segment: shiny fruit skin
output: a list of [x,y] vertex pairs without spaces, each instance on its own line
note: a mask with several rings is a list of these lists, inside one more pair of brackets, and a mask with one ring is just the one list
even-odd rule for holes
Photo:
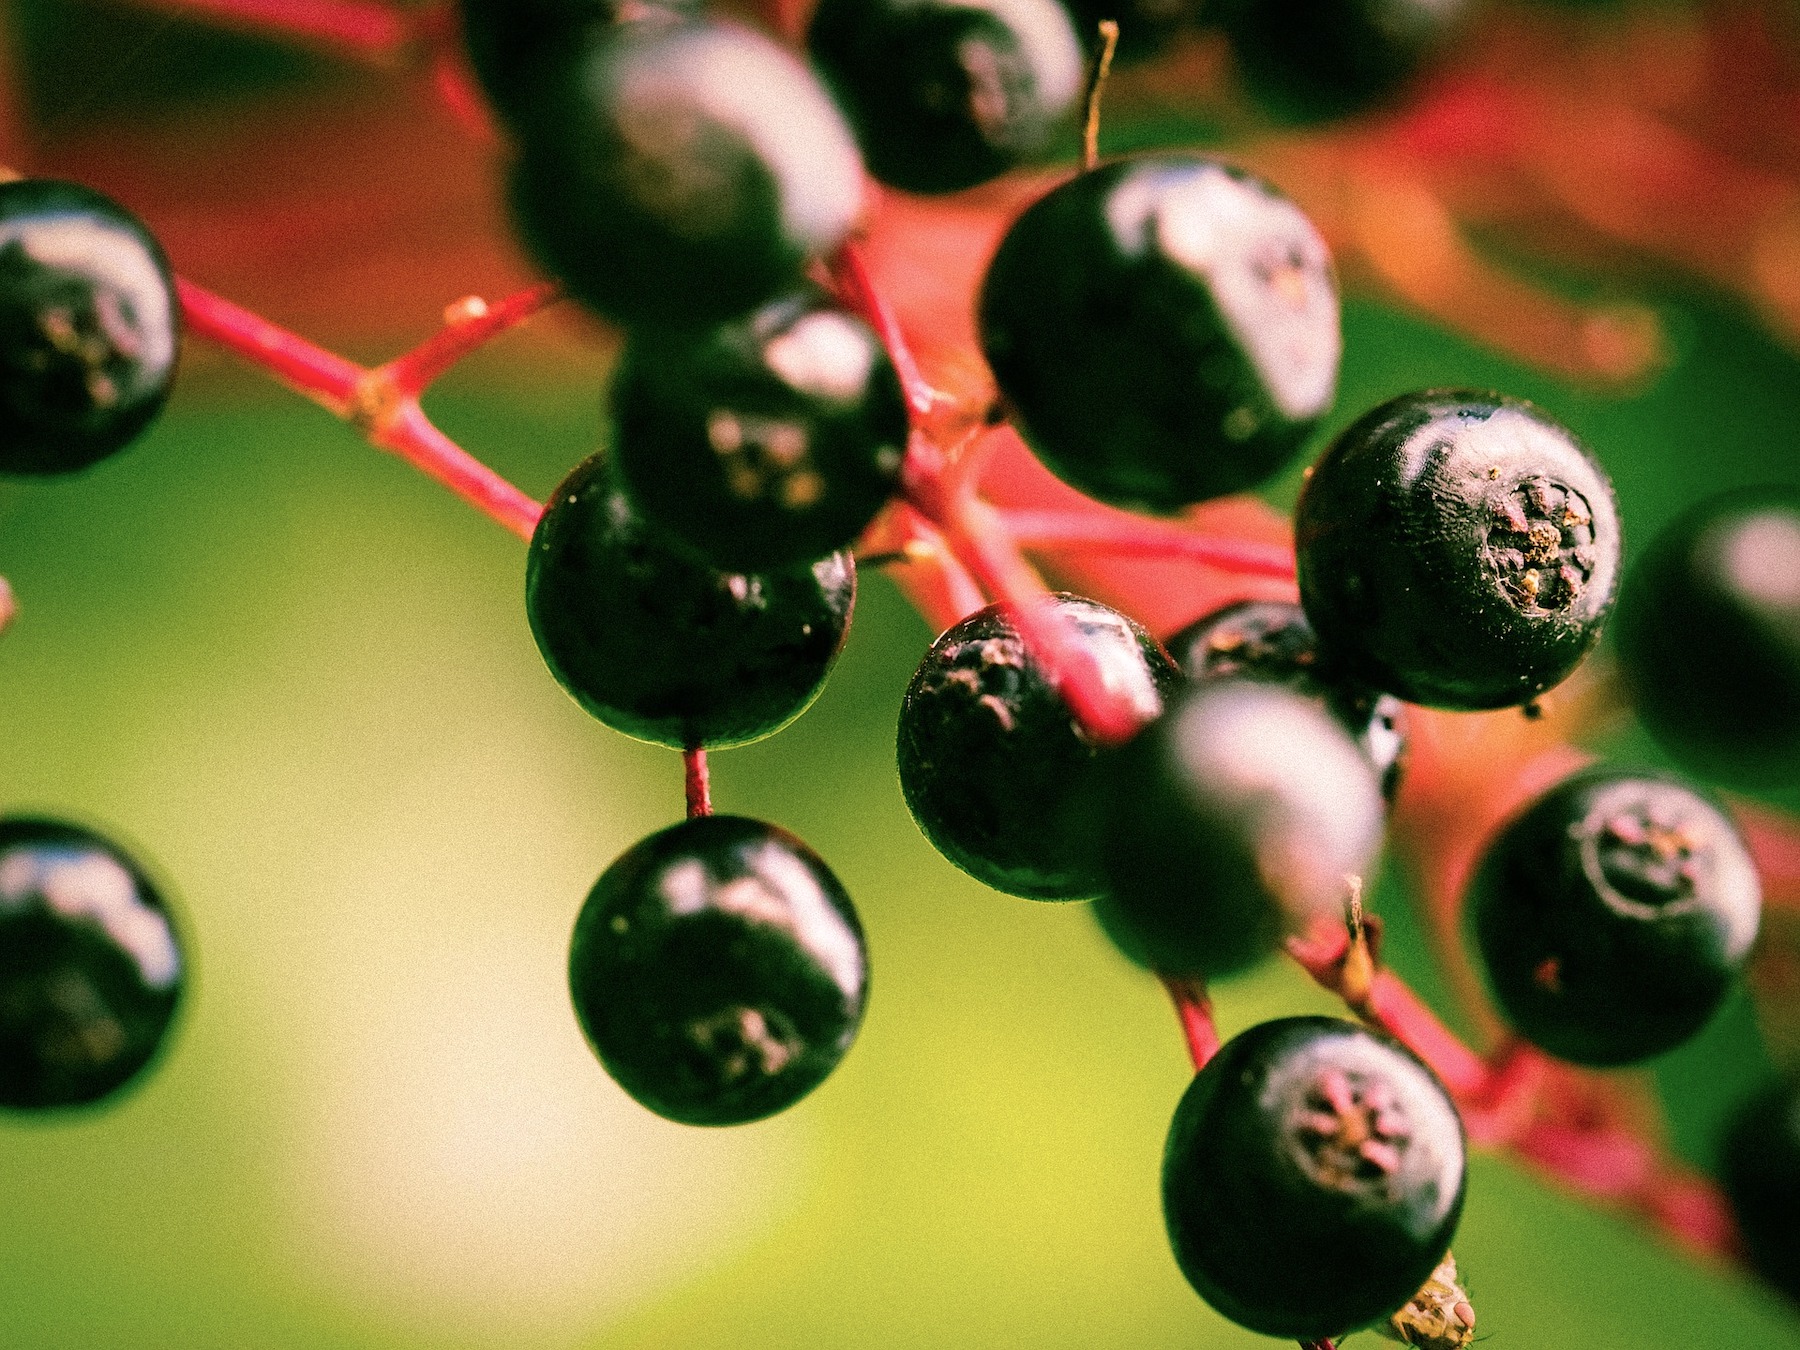
[[867,997],[868,964],[862,932],[848,896],[825,864],[802,841],[775,826],[742,817],[718,815],[689,819],[643,839],[604,871],[585,902],[574,931],[568,968],[577,1020],[609,1073],[637,1102],[669,1119],[692,1125],[731,1125],[757,1120],[789,1107],[817,1086],[837,1065],[855,1037]]
[[1468,897],[1467,922],[1491,989],[1508,1020],[1523,1037],[1560,1058],[1592,1066],[1630,1065],[1673,1048],[1700,1030],[1723,1001],[1757,934],[1761,909],[1760,883],[1745,846],[1728,819],[1709,801],[1676,780],[1604,768],[1585,771],[1557,785],[1501,829],[1479,863]]
[[1687,769],[1713,780],[1741,787],[1765,787],[1800,780],[1800,488],[1763,487],[1722,494],[1695,507],[1656,538],[1625,579],[1613,631],[1627,688],[1638,715],[1660,744]]
[[1385,811],[1374,771],[1341,725],[1314,701],[1289,690],[1245,680],[1195,682],[1169,699],[1163,715],[1124,745],[1106,753],[1087,798],[1084,833],[1107,889],[1095,906],[1096,917],[1115,944],[1133,960],[1162,974],[1211,977],[1243,970],[1274,951],[1281,939],[1319,917],[1339,914],[1352,876],[1367,876],[1381,847]]
[[138,865],[119,848],[85,828],[40,817],[0,817],[0,1109],[27,1112],[82,1107],[114,1099],[145,1072],[165,1041],[184,994],[186,961],[166,903]]
[[808,48],[855,129],[870,173],[881,182],[911,192],[931,194],[959,191],[993,179],[1038,154],[1077,105],[1083,88],[1083,56],[1065,9],[1055,0],[821,0],[808,29]]
[[0,184],[0,475],[58,475],[85,469],[124,448],[141,433],[161,409],[172,386],[180,347],[180,314],[168,261],[157,241],[137,218],[107,197],[78,184],[42,179],[17,179]]
[[1351,678],[1411,702],[1467,711],[1524,704],[1563,680],[1597,642],[1617,589],[1622,535],[1610,481],[1576,437],[1530,404],[1496,394],[1437,390],[1402,395],[1365,415],[1337,438],[1314,467],[1296,509],[1296,546],[1301,599],[1325,655]]
[[1394,1041],[1346,1021],[1323,1017],[1291,1017],[1254,1026],[1225,1045],[1195,1078],[1177,1108],[1163,1157],[1164,1214],[1177,1263],[1198,1293],[1221,1314],[1256,1332],[1310,1343],[1383,1320],[1406,1303],[1432,1274],[1451,1242],[1464,1202],[1466,1157],[1463,1130],[1456,1109],[1430,1070]]
[[770,735],[800,715],[819,692],[848,630],[857,585],[854,561],[839,553],[813,564],[756,574],[721,573],[645,524],[617,488],[604,458],[596,455],[577,467],[555,492],[534,535],[527,562],[527,612],[541,652],[557,680],[589,713],[628,736],[677,748],[738,746]]
[[617,468],[629,494],[647,518],[722,569],[748,571],[813,562],[852,544],[896,491],[908,433],[907,409],[894,368],[877,336],[864,322],[809,291],[772,302],[746,318],[699,330],[640,332],[631,338],[612,388]]
[[586,29],[543,80],[516,128],[520,149],[510,180],[514,215],[527,250],[593,312],[631,327],[706,323],[741,314],[797,284],[804,265],[842,243],[862,210],[862,164],[850,131],[818,80],[802,62],[766,37],[730,23],[697,20]]
[[[1094,774],[1098,749],[1081,731],[1063,698],[1046,682],[1001,606],[990,606],[946,630],[927,652],[905,693],[899,722],[897,760],[901,786],[913,818],[940,853],[964,871],[997,890],[1034,900],[1091,898],[1103,884],[1065,820]],[[1084,645],[1109,687],[1123,695],[1146,721],[1161,710],[1163,697],[1179,686],[1179,673],[1160,646],[1131,619],[1096,602],[1064,593],[1054,601],[1087,640]]]
[[1191,679],[1210,679],[1239,677],[1282,685],[1319,700],[1350,733],[1378,775],[1384,797],[1391,803],[1398,788],[1407,746],[1401,701],[1342,680],[1319,653],[1317,639],[1299,604],[1282,601],[1242,601],[1199,618],[1169,639],[1168,649]]
[[1262,483],[1287,464],[1334,399],[1341,344],[1336,284],[1325,242],[1300,210],[1267,183],[1219,161],[1188,155],[1156,155],[1113,162],[1062,183],[1029,208],[1006,234],[983,282],[979,312],[982,347],[1023,434],[1044,463],[1071,485],[1113,504],[1167,511]]

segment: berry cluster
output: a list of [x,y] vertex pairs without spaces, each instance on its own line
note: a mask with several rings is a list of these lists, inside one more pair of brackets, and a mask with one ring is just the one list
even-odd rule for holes
[[[963,604],[920,663],[899,710],[897,762],[908,809],[945,858],[991,887],[1038,901],[1085,900],[1117,948],[1169,984],[1199,1071],[1176,1111],[1163,1156],[1163,1207],[1176,1262],[1203,1299],[1243,1327],[1312,1344],[1371,1326],[1408,1339],[1430,1308],[1438,1344],[1466,1345],[1475,1325],[1448,1250],[1465,1200],[1465,1090],[1381,984],[1375,921],[1360,908],[1405,771],[1407,708],[1530,710],[1594,649],[1621,585],[1622,534],[1610,482],[1591,452],[1540,408],[1494,392],[1429,389],[1396,397],[1353,422],[1314,462],[1294,515],[1297,600],[1218,608],[1161,640],[1121,611],[1035,582],[1002,515],[978,495],[984,456],[1015,433],[1059,479],[1114,509],[1167,515],[1265,483],[1292,463],[1334,403],[1342,338],[1328,247],[1306,216],[1271,184],[1212,157],[1167,152],[1083,166],[1014,221],[985,274],[975,316],[995,389],[975,407],[942,407],[855,252],[866,177],[914,194],[971,188],[1047,152],[1081,101],[1085,19],[1052,0],[822,0],[806,36],[813,67],[767,37],[674,0],[462,0],[468,57],[508,136],[510,197],[522,242],[568,295],[627,334],[611,394],[612,446],[574,467],[538,514],[457,465],[467,494],[532,525],[524,594],[532,633],[555,680],[600,722],[686,756],[689,817],[641,841],[602,872],[576,919],[568,972],[576,1019],[608,1073],[650,1111],[689,1125],[737,1125],[781,1111],[818,1086],[848,1052],[866,1010],[870,962],[852,902],[822,858],[773,823],[710,813],[706,753],[769,737],[805,712],[846,640],[858,578],[882,539]],[[1731,817],[1700,788],[1660,775],[1602,766],[1557,782],[1497,831],[1468,884],[1468,931],[1499,1008],[1521,1041],[1574,1065],[1638,1064],[1694,1036],[1722,1003],[1759,929],[1760,883]],[[0,184],[0,473],[38,475],[81,470],[130,442],[167,397],[184,308],[213,338],[243,331],[243,317],[173,279],[156,241],[117,204],[68,183]],[[0,819],[0,1104],[23,1111],[86,1105],[112,1097],[153,1061],[180,1003],[184,961],[175,923],[139,864],[90,831],[46,819]],[[1620,650],[1644,721],[1703,776],[1727,781],[1791,776],[1800,738],[1800,506],[1770,494],[1709,504],[1655,544],[1626,588]],[[1444,8],[1246,3],[1220,14],[1251,85],[1298,116],[1358,109],[1395,88],[1446,22]],[[1792,1293],[1799,1228],[1770,1198],[1800,1191],[1792,1105],[1771,1098],[1744,1116],[1728,1179],[1753,1259]],[[1216,1044],[1204,985],[1288,948],[1361,1019],[1286,1018]],[[419,438],[416,393],[443,353],[428,351],[338,392],[381,435]],[[1321,75],[1301,31],[1340,31],[1351,58]],[[1669,638],[1699,614],[1712,645]]]

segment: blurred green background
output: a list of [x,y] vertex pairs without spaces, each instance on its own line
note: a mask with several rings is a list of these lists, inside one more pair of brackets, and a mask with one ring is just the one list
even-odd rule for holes
[[[611,1085],[582,1044],[563,989],[566,936],[585,890],[612,857],[681,810],[678,760],[589,722],[543,671],[522,616],[522,545],[319,412],[250,374],[184,386],[152,436],[74,482],[0,485],[0,571],[16,585],[23,612],[0,643],[0,803],[95,821],[137,843],[178,896],[195,974],[185,1013],[159,1072],[113,1111],[52,1122],[0,1121],[0,1346],[21,1350],[265,1347],[1251,1346],[1262,1342],[1214,1317],[1177,1275],[1161,1232],[1156,1180],[1163,1131],[1188,1069],[1161,991],[1110,953],[1080,906],[1035,905],[982,890],[932,853],[904,812],[891,759],[896,701],[930,634],[884,580],[866,580],[847,653],[818,705],[787,734],[714,760],[719,803],[791,826],[823,853],[855,895],[870,937],[875,987],[862,1039],[833,1079],[785,1117],[728,1132],[688,1129],[651,1118]],[[1589,437],[1616,475],[1634,547],[1691,496],[1739,482],[1797,477],[1800,364],[1705,298],[1669,296],[1681,360],[1654,388],[1620,401],[1562,390],[1393,313],[1352,302],[1339,425],[1383,395],[1432,382],[1492,384],[1540,399]],[[1697,1267],[1620,1222],[1483,1158],[1456,1246],[1487,1336],[1533,1350],[1800,1344],[1800,1321],[1738,1275]],[[449,431],[540,496],[602,435],[596,387],[512,389],[456,377],[431,405]],[[1768,1070],[1741,1005],[1663,1067],[1684,1149],[1702,1159],[1719,1112]],[[1217,990],[1224,1029],[1330,1004],[1283,968]],[[1434,985],[1395,881],[1377,896],[1396,928],[1393,958],[1428,991]]]

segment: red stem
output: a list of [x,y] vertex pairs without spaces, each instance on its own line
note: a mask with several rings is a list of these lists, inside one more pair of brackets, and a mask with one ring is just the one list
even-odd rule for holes
[[141,7],[184,15],[224,26],[264,31],[335,50],[363,60],[386,64],[396,59],[416,35],[414,17],[393,5],[374,0],[134,0]]
[[1278,545],[1196,534],[1178,525],[1135,516],[1080,515],[1066,511],[1015,509],[1002,511],[1002,517],[1016,543],[1024,549],[1046,552],[1096,552],[1110,555],[1184,558],[1231,573],[1291,580],[1296,568],[1291,550]]
[[683,755],[687,816],[691,818],[711,815],[713,811],[710,789],[710,771],[706,749],[697,747],[684,750]]
[[939,398],[920,372],[893,308],[875,285],[857,244],[846,242],[831,261],[830,270],[839,287],[841,298],[867,321],[881,339],[892,360],[910,410],[915,421],[931,412]]
[[345,417],[368,371],[273,324],[258,315],[180,277],[176,284],[187,331],[223,346],[265,369],[287,385],[341,417]]
[[539,503],[458,446],[430,421],[417,402],[409,399],[401,402],[392,418],[369,432],[371,442],[400,456],[529,543],[544,509]]
[[385,369],[397,392],[418,396],[459,361],[490,340],[525,321],[560,298],[560,288],[550,283],[543,283],[515,293],[489,306],[476,296],[457,303],[446,314],[445,327],[410,351],[386,363]]
[[1195,1071],[1202,1070],[1220,1048],[1220,1041],[1204,983],[1195,977],[1159,976],[1174,1005]]

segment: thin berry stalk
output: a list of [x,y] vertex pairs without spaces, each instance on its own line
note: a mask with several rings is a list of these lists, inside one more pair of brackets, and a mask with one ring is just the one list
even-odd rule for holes
[[1204,983],[1197,979],[1164,975],[1160,978],[1174,1005],[1195,1071],[1200,1072],[1218,1051],[1221,1043]]
[[1180,526],[1146,518],[1045,510],[1014,509],[1002,511],[1002,518],[1015,541],[1023,550],[1050,553],[1088,553],[1119,557],[1163,557],[1189,560],[1229,573],[1291,581],[1296,571],[1292,551],[1277,545],[1194,533]]
[[384,368],[397,391],[417,397],[458,362],[481,346],[518,325],[560,299],[560,288],[553,283],[543,283],[522,290],[489,305],[478,297],[468,297],[447,309],[444,328],[410,351],[386,363]]
[[711,815],[713,811],[710,788],[710,770],[707,752],[704,748],[694,747],[683,751],[686,805],[687,817],[692,818]]

